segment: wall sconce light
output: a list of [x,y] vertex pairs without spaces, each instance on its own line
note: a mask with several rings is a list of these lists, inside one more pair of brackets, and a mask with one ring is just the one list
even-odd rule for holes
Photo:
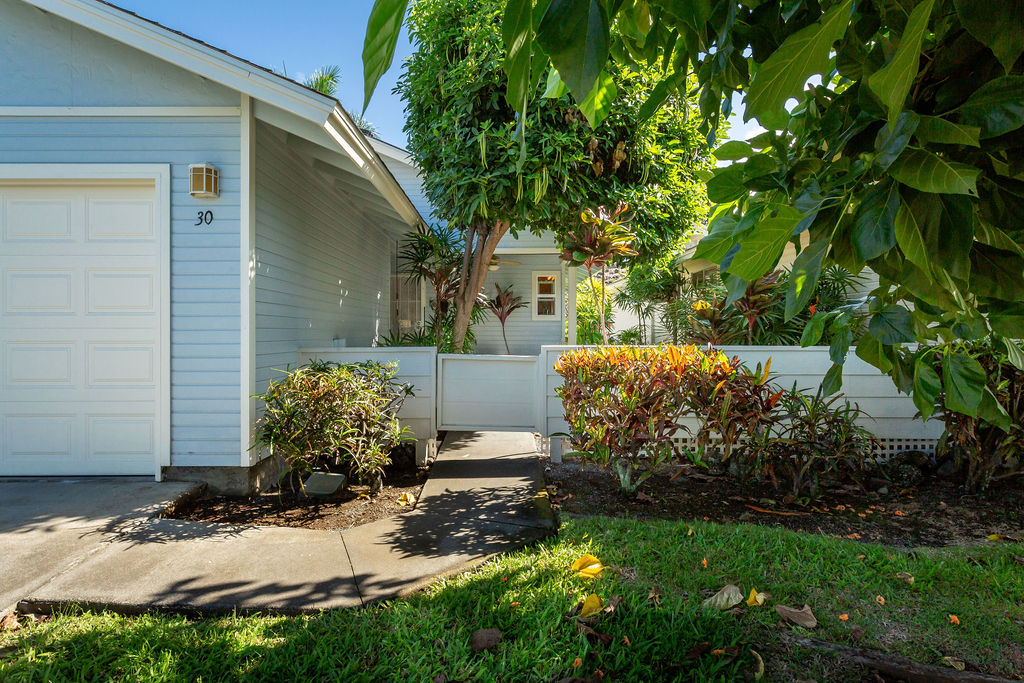
[[191,196],[199,198],[219,198],[219,169],[212,165],[207,163],[192,164],[189,166],[190,186],[190,192]]

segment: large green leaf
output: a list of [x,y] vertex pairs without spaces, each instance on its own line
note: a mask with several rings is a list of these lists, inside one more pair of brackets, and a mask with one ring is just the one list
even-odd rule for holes
[[507,0],[501,24],[505,56],[503,68],[507,77],[506,100],[511,107],[522,114],[525,110],[527,100],[530,96],[533,17],[533,0]]
[[843,365],[833,363],[833,364],[826,373],[821,384],[822,393],[826,396],[833,395],[841,390],[843,382]]
[[949,161],[923,149],[907,148],[900,157],[890,166],[890,173],[896,180],[910,187],[926,192],[937,193],[977,195],[976,182],[981,170],[963,163]]
[[897,184],[888,179],[871,186],[864,195],[855,216],[852,231],[852,239],[855,252],[859,260],[866,261],[873,259],[890,250],[896,244],[895,229],[895,220],[900,207],[900,197]]
[[935,0],[925,0],[915,6],[910,15],[901,37],[896,53],[886,66],[872,74],[868,79],[868,85],[887,107],[890,125],[894,124],[898,116],[903,110],[905,101],[918,72],[921,55],[921,47]]
[[364,74],[364,114],[378,82],[391,66],[395,49],[409,0],[376,0],[369,16],[362,55]]
[[758,69],[752,81],[745,102],[744,119],[759,118],[764,122],[764,116],[777,116],[787,99],[799,95],[808,79],[815,74],[824,74],[830,70],[830,55],[834,42],[843,37],[850,20],[852,0],[846,0],[826,12],[820,21],[804,28],[789,36],[782,44]]
[[873,366],[877,368],[883,373],[888,373],[893,367],[892,363],[885,354],[879,341],[869,334],[864,334],[858,341],[855,350],[856,355],[861,359]]
[[986,423],[993,425],[1005,431],[1009,431],[1013,425],[1012,420],[1004,407],[1000,404],[990,388],[986,386],[983,391],[981,402],[978,407],[977,416]]
[[931,265],[920,229],[910,208],[906,203],[901,203],[895,222],[895,235],[896,241],[903,253],[906,260],[918,267],[927,276],[931,271]]
[[729,272],[749,282],[761,277],[775,265],[792,234],[794,228],[804,216],[796,209],[789,206],[780,206],[774,216],[762,217],[750,232],[743,235],[740,239],[740,248],[728,268]]
[[720,160],[737,160],[752,156],[755,153],[749,143],[739,140],[735,140],[726,142],[715,149],[713,153],[715,157]]
[[928,116],[921,116],[915,134],[919,142],[924,143],[956,144],[979,147],[980,128],[956,123],[938,117]]
[[1024,4],[1017,0],[954,0],[957,12],[965,29],[980,42],[990,48],[1008,73],[1024,50]]
[[910,312],[906,308],[893,304],[886,306],[872,317],[869,326],[869,333],[883,344],[896,344],[914,341],[914,334]]
[[805,309],[816,287],[824,257],[831,243],[826,238],[811,243],[800,252],[795,259],[792,266],[785,302],[785,322],[790,320]]
[[986,374],[979,362],[963,352],[946,353],[943,359],[943,383],[945,390],[945,406],[950,410],[968,415],[972,417],[976,417],[986,383]]
[[937,398],[942,389],[940,377],[933,367],[929,355],[918,356],[914,365],[913,386],[913,400],[923,419],[927,420],[935,411]]
[[713,220],[710,226],[710,232],[700,240],[693,255],[693,259],[703,259],[719,264],[734,244],[733,231],[738,223],[735,215],[728,213],[720,216]]
[[814,314],[805,326],[801,336],[800,345],[805,348],[817,344],[820,340],[823,334],[826,323],[833,317],[827,313],[819,312]]
[[582,102],[591,92],[608,60],[610,47],[608,14],[603,0],[551,0],[537,28],[536,39],[548,54],[553,64],[577,101]]
[[1002,76],[986,83],[976,90],[959,109],[961,121],[965,124],[980,127],[982,138],[996,137],[1017,129],[1024,125],[1024,98],[1021,94],[1024,90],[1024,76],[1018,75]]
[[1016,303],[992,302],[989,306],[988,321],[994,331],[1001,336],[1013,339],[1024,339],[1024,304]]
[[883,126],[878,132],[875,143],[876,153],[874,164],[881,170],[886,170],[904,150],[919,124],[921,118],[916,113],[907,111],[899,114],[892,125]]
[[744,184],[744,171],[743,164],[734,164],[717,170],[715,175],[707,183],[707,190],[708,198],[711,202],[718,203],[730,202],[748,195],[750,191]]
[[568,89],[560,77],[556,69],[552,68],[549,71],[545,90],[542,97],[546,99],[557,99],[568,93]]
[[975,225],[975,237],[978,241],[993,247],[1016,253],[1024,258],[1024,245],[1011,237],[999,228],[994,226],[983,220],[978,220]]
[[1010,339],[1002,339],[1003,342],[1007,351],[1008,360],[1013,366],[1022,371],[1024,371],[1024,349],[1022,349],[1018,342]]
[[596,127],[608,114],[617,95],[617,87],[610,75],[602,70],[589,95],[579,104],[579,108],[592,127]]
[[977,295],[1009,301],[1018,301],[1024,292],[1024,262],[1018,254],[989,246],[985,244],[976,243],[971,251],[971,267],[970,284],[972,289]]

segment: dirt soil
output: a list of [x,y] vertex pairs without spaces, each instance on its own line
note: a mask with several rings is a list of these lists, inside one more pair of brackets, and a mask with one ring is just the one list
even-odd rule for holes
[[371,497],[366,486],[349,486],[329,496],[298,496],[287,489],[280,496],[276,490],[248,497],[212,496],[199,499],[172,512],[174,518],[201,522],[250,525],[296,527],[325,530],[343,529],[365,524],[414,509],[415,505],[403,505],[398,502],[403,493],[408,493],[418,501],[422,487],[428,476],[428,470],[418,468],[406,457],[385,469],[384,487]]
[[563,515],[602,515],[648,519],[694,520],[732,523],[747,522],[901,547],[942,546],[976,543],[995,533],[1024,538],[1024,497],[1020,487],[991,490],[984,496],[968,496],[953,483],[930,479],[915,487],[883,494],[851,485],[819,492],[818,500],[793,501],[769,485],[751,484],[745,491],[732,476],[710,474],[689,469],[674,481],[669,478],[681,468],[673,466],[654,475],[640,486],[637,498],[623,497],[615,474],[592,465],[581,468],[580,462],[567,460],[560,464],[544,462],[549,496],[556,509]]

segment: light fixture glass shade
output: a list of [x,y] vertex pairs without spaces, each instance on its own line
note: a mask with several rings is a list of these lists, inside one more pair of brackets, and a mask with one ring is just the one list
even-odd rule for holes
[[192,197],[207,198],[215,198],[219,197],[219,169],[212,165],[207,163],[193,164],[189,166],[190,186],[190,193]]

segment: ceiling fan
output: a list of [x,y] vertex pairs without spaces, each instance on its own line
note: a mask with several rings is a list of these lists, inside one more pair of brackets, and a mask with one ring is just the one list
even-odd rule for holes
[[495,271],[502,265],[512,265],[510,266],[522,265],[522,262],[500,257],[494,254],[491,258],[488,265],[488,270]]

